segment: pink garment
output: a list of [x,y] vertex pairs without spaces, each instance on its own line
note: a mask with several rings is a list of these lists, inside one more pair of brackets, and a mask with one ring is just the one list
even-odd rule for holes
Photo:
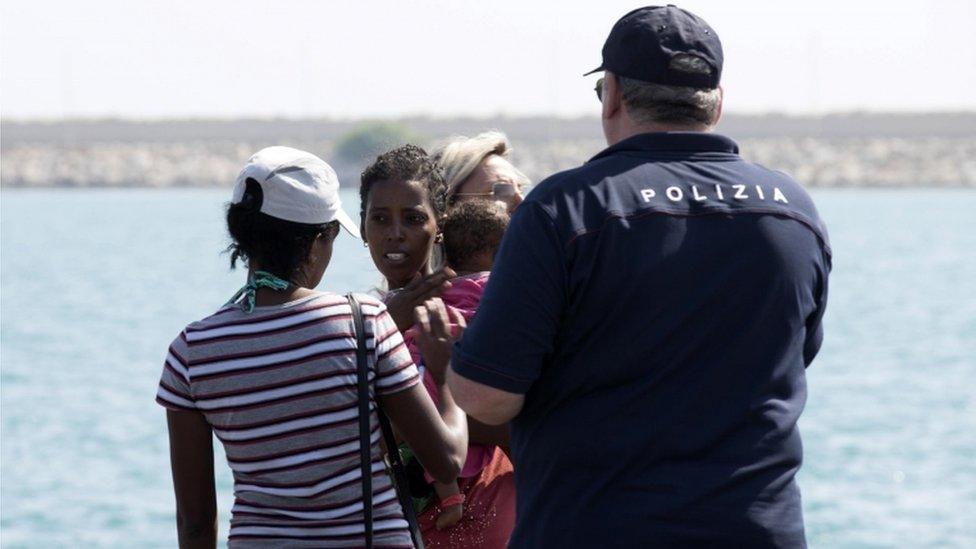
[[[441,297],[447,307],[459,311],[467,322],[473,317],[479,304],[490,274],[486,271],[457,277],[450,280],[452,286],[444,291]],[[490,463],[496,447],[482,444],[469,444],[466,462],[458,478],[469,478],[479,475],[486,466]],[[410,328],[403,336],[407,347],[415,364],[419,365],[423,364],[419,349],[416,343],[414,331]],[[439,395],[435,384],[427,369],[423,368],[423,383],[435,404],[439,404]],[[433,478],[425,474],[427,482],[432,482]]]
[[450,280],[452,286],[443,292],[442,299],[447,306],[455,308],[462,313],[466,321],[470,321],[474,315],[479,305],[490,275],[489,270],[456,277]]

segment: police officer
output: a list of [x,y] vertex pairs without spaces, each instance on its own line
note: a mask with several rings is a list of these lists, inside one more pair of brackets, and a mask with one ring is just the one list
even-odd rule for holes
[[517,523],[510,547],[641,547],[672,546],[803,547],[805,542],[799,491],[794,478],[803,456],[797,421],[806,400],[805,370],[820,348],[831,254],[826,231],[808,194],[791,177],[742,160],[732,139],[711,133],[721,114],[723,53],[718,36],[702,19],[675,6],[638,8],[618,21],[606,41],[596,91],[602,103],[602,125],[609,147],[580,167],[554,175],[536,186],[512,217],[478,314],[454,350],[449,382],[462,409],[491,425],[510,421],[517,488]]

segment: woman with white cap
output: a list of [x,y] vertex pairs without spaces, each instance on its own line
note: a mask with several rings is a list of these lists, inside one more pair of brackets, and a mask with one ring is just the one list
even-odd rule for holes
[[[215,434],[222,443],[234,477],[234,501],[229,537],[229,547],[274,546],[412,546],[410,530],[381,456],[378,407],[386,413],[430,473],[448,482],[456,477],[465,458],[467,435],[465,415],[456,405],[439,371],[440,400],[436,407],[429,397],[398,331],[381,301],[360,294],[362,326],[357,330],[352,303],[347,297],[314,290],[327,268],[340,226],[358,238],[357,226],[341,208],[335,171],[315,155],[285,147],[268,147],[251,156],[238,178],[227,212],[232,267],[239,258],[248,266],[247,285],[213,315],[188,325],[170,345],[156,398],[167,410],[180,547],[214,547],[217,538],[212,439]],[[365,349],[368,388],[357,386],[357,350]],[[361,444],[360,430],[368,435],[369,445]],[[366,345],[357,345],[357,333],[363,336]]]

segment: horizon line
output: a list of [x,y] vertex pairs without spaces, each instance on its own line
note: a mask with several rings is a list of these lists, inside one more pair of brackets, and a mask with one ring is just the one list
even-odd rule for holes
[[[502,119],[507,120],[544,119],[568,121],[599,118],[599,113],[574,115],[549,113],[537,114],[496,113],[492,114],[449,114],[410,113],[395,115],[334,116],[328,115],[244,115],[236,116],[214,115],[160,116],[104,115],[58,117],[21,117],[0,115],[0,124],[39,124],[121,122],[144,123],[186,122],[307,122],[311,121],[341,123],[421,120],[483,120]],[[976,107],[969,108],[921,110],[888,110],[856,109],[828,111],[818,113],[781,111],[777,110],[728,112],[723,114],[723,118],[762,118],[817,119],[837,117],[857,117],[890,116],[895,117],[964,115],[976,115]]]

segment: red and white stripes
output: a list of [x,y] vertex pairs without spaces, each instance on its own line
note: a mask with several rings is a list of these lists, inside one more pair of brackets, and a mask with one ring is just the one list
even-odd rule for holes
[[[248,315],[231,306],[187,327],[169,346],[157,394],[157,402],[176,411],[202,412],[222,443],[235,478],[235,500],[230,535],[231,545],[261,544],[276,540],[323,546],[361,546],[363,534],[355,354],[356,346],[351,311],[344,296],[321,294],[277,307],[258,307]],[[397,329],[381,302],[361,295],[369,353],[372,396],[395,393],[419,382],[420,378]],[[372,432],[374,527],[376,546],[411,547],[409,532],[381,458],[378,423],[374,412],[371,416]]]

